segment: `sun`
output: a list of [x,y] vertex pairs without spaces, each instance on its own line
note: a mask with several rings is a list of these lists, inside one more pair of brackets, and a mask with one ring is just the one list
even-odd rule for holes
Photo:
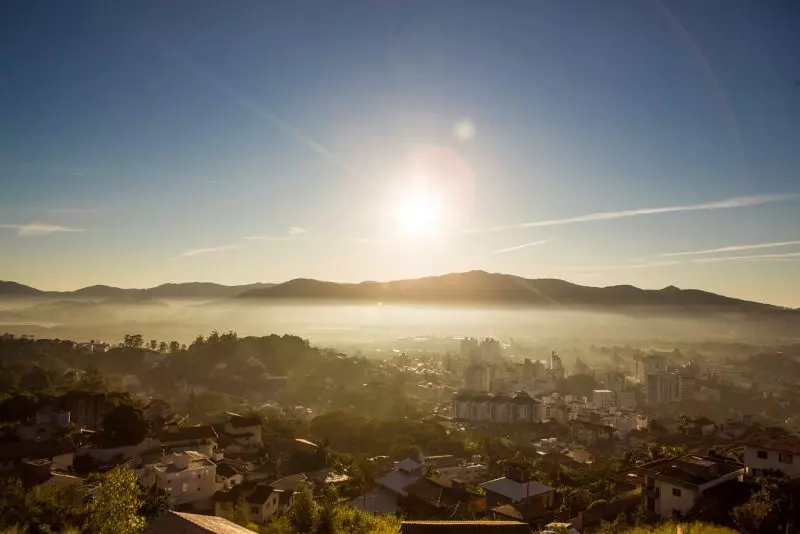
[[436,197],[429,192],[422,190],[416,190],[400,198],[396,206],[395,215],[395,222],[398,232],[404,236],[415,239],[420,239],[430,237],[437,233],[440,228],[442,220],[442,208]]

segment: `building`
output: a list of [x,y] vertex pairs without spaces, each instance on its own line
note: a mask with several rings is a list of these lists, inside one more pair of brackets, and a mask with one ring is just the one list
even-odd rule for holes
[[789,477],[800,477],[800,438],[788,435],[780,437],[759,437],[750,439],[744,443],[744,463],[746,467],[746,473],[751,476],[761,476],[766,471],[779,471]]
[[478,392],[490,392],[490,374],[487,367],[480,365],[471,365],[465,370],[464,377],[464,386],[466,390]]
[[253,534],[249,530],[221,517],[202,515],[173,511],[171,510],[154,521],[146,529],[144,534],[173,534],[177,533],[186,534]]
[[639,466],[631,472],[644,477],[645,506],[648,511],[657,515],[664,519],[669,519],[686,517],[702,497],[714,488],[726,483],[739,480],[744,472],[744,465],[714,457],[703,457],[688,455],[686,456],[660,460]]
[[530,472],[526,469],[515,467],[510,468],[506,476],[485,482],[479,485],[485,490],[487,508],[492,509],[502,505],[513,504],[517,505],[522,504],[538,511],[541,515],[554,508],[555,491],[554,489],[531,478]]
[[692,400],[697,390],[697,381],[695,376],[686,372],[677,375],[678,387],[678,400]]
[[638,355],[634,357],[634,379],[639,383],[646,383],[648,375],[653,374],[666,373],[668,366],[668,361],[665,357],[656,355]]
[[616,429],[610,426],[590,422],[582,420],[571,420],[568,424],[572,439],[581,444],[590,445],[600,440],[612,440],[616,433]]
[[468,391],[463,391],[455,396],[452,402],[454,419],[466,421],[502,423],[532,423],[541,421],[541,403],[522,390],[512,396],[501,394],[492,395],[487,393],[472,393]]
[[450,534],[456,532],[460,534],[531,534],[531,529],[528,524],[517,521],[475,521],[430,520],[426,521],[401,521],[400,534]]
[[168,451],[185,451],[190,450],[199,452],[208,457],[214,457],[217,450],[217,443],[218,435],[212,426],[206,425],[186,427],[169,426],[159,433],[159,440],[164,449]]
[[14,470],[20,468],[24,460],[49,460],[53,469],[66,470],[72,470],[76,448],[67,442],[51,441],[27,441],[5,442],[0,443],[0,472]]
[[499,362],[502,358],[502,348],[499,341],[492,338],[486,338],[480,342],[480,355],[482,360],[488,362]]
[[633,410],[637,408],[636,390],[626,390],[624,391],[617,392],[617,404],[619,409],[624,410]]
[[485,497],[476,490],[470,488],[461,481],[455,479],[426,477],[419,480],[406,487],[406,496],[400,499],[399,503],[406,517],[431,519],[436,518],[472,518],[476,514],[485,511]]
[[679,392],[679,375],[662,372],[647,374],[645,384],[645,397],[648,404],[655,405],[676,401],[680,399]]
[[145,488],[154,485],[158,488],[166,491],[176,505],[191,504],[197,509],[203,509],[211,506],[210,500],[217,490],[216,465],[206,456],[195,451],[184,451],[165,455],[156,463],[146,465],[136,470],[140,482]]
[[553,351],[551,354],[550,367],[550,371],[552,379],[561,379],[565,377],[565,373],[562,361],[560,356]]
[[597,409],[610,409],[615,407],[617,403],[616,394],[614,391],[607,389],[597,389],[592,391],[592,405]]

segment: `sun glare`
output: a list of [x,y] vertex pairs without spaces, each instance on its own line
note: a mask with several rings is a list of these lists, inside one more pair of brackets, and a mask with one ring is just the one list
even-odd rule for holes
[[402,235],[416,239],[430,237],[438,231],[442,220],[441,206],[434,196],[424,191],[417,191],[401,199],[397,206],[395,215],[397,228]]

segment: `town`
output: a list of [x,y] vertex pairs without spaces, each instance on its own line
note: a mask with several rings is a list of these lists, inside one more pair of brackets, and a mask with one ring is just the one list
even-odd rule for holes
[[[557,532],[622,532],[631,527],[653,528],[670,521],[716,525],[748,532],[790,531],[798,524],[796,500],[800,435],[794,433],[796,346],[769,353],[721,347],[685,347],[662,350],[596,346],[548,351],[539,345],[485,338],[400,340],[381,358],[317,348],[294,336],[245,337],[215,331],[187,346],[130,335],[118,343],[63,341],[5,335],[0,340],[2,377],[0,461],[3,471],[2,527],[29,524],[60,530],[91,523],[102,508],[107,484],[133,483],[133,516],[146,523],[147,532],[274,532],[316,532],[325,521],[349,532],[438,532],[455,522],[463,532]],[[66,502],[80,512],[58,516]]]

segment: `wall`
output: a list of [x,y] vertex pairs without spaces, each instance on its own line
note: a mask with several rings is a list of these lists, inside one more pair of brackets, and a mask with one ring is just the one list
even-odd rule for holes
[[[660,490],[660,497],[656,501],[656,507],[655,512],[663,518],[668,519],[672,517],[673,510],[679,510],[684,517],[691,509],[696,501],[697,495],[696,491],[662,481],[656,479],[655,486]],[[674,488],[681,491],[681,497],[674,496],[672,492]]]
[[[756,447],[746,446],[744,454],[744,462],[747,467],[747,471],[749,475],[753,475],[753,469],[761,470],[768,469],[780,470],[789,477],[800,477],[800,455],[794,455],[791,464],[782,462],[779,462],[779,455],[778,451],[754,448]],[[767,452],[767,459],[758,458],[757,453],[759,450]]]

